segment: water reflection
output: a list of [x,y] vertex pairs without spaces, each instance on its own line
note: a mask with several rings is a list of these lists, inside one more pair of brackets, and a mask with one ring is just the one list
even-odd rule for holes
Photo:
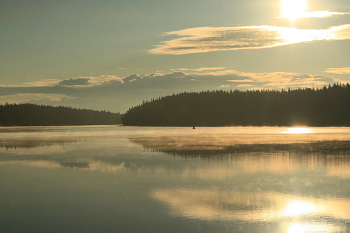
[[[77,138],[46,139],[0,140],[0,148],[6,149],[6,153],[0,154],[0,163],[9,162],[25,162],[32,165],[36,164],[41,167],[45,164],[49,167],[64,167],[74,169],[110,171],[119,171],[121,167],[147,173],[148,169],[161,175],[165,175],[172,171],[183,174],[183,176],[194,176],[203,180],[224,180],[242,173],[254,174],[265,172],[277,174],[286,174],[294,172],[300,172],[306,169],[310,171],[321,171],[324,175],[350,179],[350,141],[344,140],[348,136],[344,134],[331,136],[336,141],[317,141],[324,137],[316,134],[313,138],[288,134],[281,138],[274,135],[264,135],[264,137],[253,135],[203,135],[147,137],[129,139],[132,143],[148,149],[150,155],[154,151],[184,158],[197,157],[221,161],[221,163],[214,163],[209,166],[201,166],[194,169],[182,165],[181,169],[175,168],[173,164],[155,162],[149,166],[142,163],[146,160],[130,160],[130,156],[121,158],[117,155],[125,153],[125,148],[116,149],[128,144],[104,138],[98,140]],[[110,148],[111,144],[116,145],[109,155],[104,152],[105,148]],[[288,141],[295,142],[287,145]],[[274,144],[267,144],[270,140]]]
[[[67,127],[64,131],[13,133],[8,137],[0,132],[0,177],[7,177],[0,180],[0,196],[5,197],[0,200],[0,214],[9,219],[8,229],[16,225],[27,226],[30,232],[53,232],[52,222],[58,226],[65,225],[60,232],[97,232],[105,226],[106,232],[153,232],[163,226],[161,232],[250,232],[273,233],[314,232],[346,232],[350,221],[350,182],[349,129],[332,129],[335,133],[323,133],[326,129],[311,128],[314,133],[282,133],[289,128],[265,127],[257,128],[253,127],[197,128],[140,128],[136,127],[74,128]],[[51,222],[43,231],[36,231],[33,226],[39,225],[43,222]],[[29,224],[25,219],[29,216],[34,216]],[[76,222],[82,222],[86,227],[77,226]],[[135,221],[140,228],[135,229]]]
[[130,169],[133,167],[130,165],[126,165],[126,162],[110,161],[101,161],[87,158],[87,159],[74,159],[61,158],[53,157],[49,158],[45,156],[30,156],[20,157],[16,156],[15,158],[8,158],[0,157],[0,164],[19,163],[31,166],[56,169],[59,168],[68,168],[76,170],[87,170],[94,171],[111,172],[115,172],[119,171],[123,169]]
[[324,223],[316,223],[312,224],[295,222],[290,225],[288,229],[288,233],[297,233],[316,232],[327,232],[325,233],[334,232],[346,232],[346,227],[342,226],[335,226],[330,224]]
[[127,169],[127,168],[123,162],[119,164],[112,164],[104,163],[100,161],[98,161],[90,160],[78,162],[80,161],[49,161],[41,160],[35,161],[22,160],[18,161],[14,161],[0,162],[0,164],[5,163],[21,163],[26,165],[44,168],[58,169],[59,168],[67,168],[75,170],[80,170],[99,171],[111,173],[109,172],[115,172]]
[[[60,139],[52,138],[54,139],[18,139],[0,140],[0,148],[6,149],[6,153],[0,154],[0,164],[9,163],[21,163],[33,166],[49,168],[58,168],[63,167],[72,169],[87,170],[96,170],[108,172],[117,171],[125,167],[123,162],[109,161],[109,157],[102,157],[89,154],[82,154],[76,155],[71,149],[64,149],[65,145],[81,142],[90,142],[94,140],[80,139],[70,139],[66,138]],[[23,133],[23,130],[19,131]]]
[[62,131],[66,128],[64,127],[55,127],[37,126],[26,126],[24,127],[0,127],[0,133],[19,133],[38,132],[53,132]]
[[0,140],[0,148],[12,149],[23,148],[32,148],[48,146],[59,145],[63,145],[69,143],[75,143],[79,141],[80,140],[74,139],[28,139],[24,140]]
[[265,153],[274,152],[279,152],[322,153],[333,154],[346,153],[350,153],[350,138],[348,134],[333,134],[329,135],[321,134],[293,134],[253,135],[202,135],[180,136],[143,137],[141,138],[130,138],[129,140],[133,143],[141,145],[146,149],[174,155],[188,157],[192,156],[197,157],[203,157],[207,156],[212,157],[216,155],[222,155],[242,153],[259,152]]
[[[344,178],[350,178],[350,144],[349,135],[344,133],[338,134],[296,134],[239,135],[202,135],[180,136],[145,137],[139,138],[129,138],[130,142],[141,146],[146,149],[161,153],[165,153],[176,157],[189,158],[202,158],[214,160],[225,160],[228,165],[219,167],[213,166],[202,171],[198,168],[197,175],[209,179],[224,179],[235,175],[240,172],[249,173],[269,172],[283,174],[305,170],[314,171],[322,170],[329,176],[334,176]],[[236,169],[231,169],[233,164]]]
[[[314,198],[276,193],[267,193],[261,192],[253,193],[213,190],[187,189],[157,189],[152,193],[152,197],[167,204],[171,209],[171,213],[175,215],[190,218],[211,221],[215,220],[230,221],[270,222],[276,221],[283,222],[290,225],[288,232],[299,232],[296,230],[301,230],[307,232],[337,232],[346,230],[346,222],[350,220],[350,199]],[[301,221],[297,224],[295,221]],[[333,222],[338,224],[329,224]]]
[[310,133],[314,133],[311,129],[307,128],[291,128],[287,129],[286,131],[284,131],[280,133],[295,134],[301,134]]

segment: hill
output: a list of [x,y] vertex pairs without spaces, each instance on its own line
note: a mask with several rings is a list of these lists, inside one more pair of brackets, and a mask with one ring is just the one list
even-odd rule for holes
[[197,93],[182,93],[150,100],[129,109],[122,118],[123,125],[146,126],[291,126],[296,125],[319,126],[350,126],[350,84],[345,85],[335,84],[321,89],[313,89],[307,88],[303,89],[274,91],[275,90],[229,91],[208,91]]
[[65,107],[61,106],[57,107],[40,105],[30,104],[8,104],[4,105],[0,105],[0,126],[51,126],[74,125],[102,125],[119,124],[121,123],[120,119],[121,115],[118,113],[114,113],[103,111],[99,111],[83,109],[77,109],[69,107]]

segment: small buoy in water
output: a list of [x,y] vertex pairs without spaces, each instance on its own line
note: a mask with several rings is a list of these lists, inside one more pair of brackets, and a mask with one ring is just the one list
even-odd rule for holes
[[195,126],[193,126],[193,129],[195,129]]

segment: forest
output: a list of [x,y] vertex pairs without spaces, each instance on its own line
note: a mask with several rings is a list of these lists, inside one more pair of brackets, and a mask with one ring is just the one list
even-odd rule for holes
[[350,126],[350,84],[335,84],[326,86],[322,88],[309,88],[290,90],[256,90],[242,91],[236,90],[224,91],[220,90],[216,91],[191,92],[189,93],[185,92],[146,101],[139,105],[131,108],[123,115],[122,120],[123,125],[130,126],[293,126],[297,125],[310,126]]
[[104,111],[99,111],[59,106],[57,107],[31,104],[25,103],[27,104],[10,104],[0,105],[0,126],[52,126],[75,125],[102,125],[121,124],[121,114]]

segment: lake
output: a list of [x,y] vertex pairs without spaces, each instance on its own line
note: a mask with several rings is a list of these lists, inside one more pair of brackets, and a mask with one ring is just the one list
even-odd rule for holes
[[9,233],[34,232],[38,233],[57,232],[104,232],[140,232],[144,233],[165,232],[217,233],[228,232],[261,233],[350,232],[350,128],[230,127],[196,127],[134,127],[112,126],[79,126],[75,127],[0,127],[0,232]]

